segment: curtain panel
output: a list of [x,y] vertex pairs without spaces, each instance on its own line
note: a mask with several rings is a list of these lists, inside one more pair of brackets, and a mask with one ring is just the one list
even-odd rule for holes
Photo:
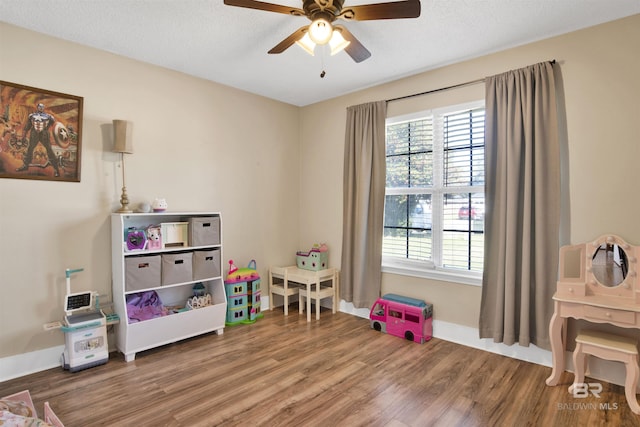
[[548,326],[553,310],[552,297],[556,287],[559,243],[560,205],[560,153],[558,137],[558,116],[554,75],[555,62],[544,62],[485,79],[486,90],[485,161],[486,180],[485,255],[482,296],[479,324],[480,338],[491,338],[496,342],[526,346],[532,343],[543,348],[550,348]]
[[340,297],[358,308],[370,308],[381,293],[381,263],[386,174],[385,137],[386,100],[348,107],[345,137],[343,208],[343,231]]

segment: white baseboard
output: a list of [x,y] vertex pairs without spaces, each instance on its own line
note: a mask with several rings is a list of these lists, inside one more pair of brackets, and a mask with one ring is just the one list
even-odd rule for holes
[[[524,347],[518,345],[510,346],[494,342],[488,339],[480,339],[478,329],[443,321],[433,320],[433,336],[440,339],[498,354],[546,366],[551,367],[551,352],[534,346]],[[341,300],[339,310],[343,312],[364,318],[369,318],[369,309],[360,309],[354,308],[353,304]]]
[[61,367],[61,356],[66,346],[62,345],[41,350],[11,356],[0,359],[0,382],[9,380],[56,367]]
[[[440,339],[510,357],[542,365],[551,367],[551,352],[534,346],[524,347],[516,345],[512,346],[496,343],[488,339],[480,339],[478,329],[443,321],[433,320],[433,336]],[[339,311],[349,314],[368,319],[370,310],[365,308],[355,308],[352,304],[341,300],[340,304]]]
[[[532,345],[525,347],[517,345],[510,346],[494,342],[490,339],[480,339],[478,329],[443,321],[433,320],[433,336],[439,339],[521,360],[552,368],[552,352]],[[590,378],[618,385],[624,386],[626,372],[624,364],[600,359],[595,357],[590,357],[587,374]],[[339,311],[368,319],[369,315],[369,309],[355,308],[353,304],[340,300]],[[570,372],[574,372],[572,352],[565,352],[565,369]],[[549,369],[549,376],[552,370]]]
[[[489,339],[480,339],[478,329],[442,321],[434,320],[433,325],[434,337],[466,346],[545,366],[551,368],[552,364],[551,352],[532,345],[528,347],[524,347],[517,345],[509,346],[499,343],[495,343]],[[0,359],[0,382],[61,366],[61,355],[64,350],[64,345],[7,357]],[[624,386],[626,372],[623,364],[590,357],[588,377],[614,384]],[[367,319],[369,318],[369,309],[363,308],[355,308],[352,304],[341,300],[338,309],[341,312]],[[565,352],[565,369],[573,373],[572,353]],[[261,301],[261,309],[267,311],[270,307],[268,296],[262,296]],[[113,334],[108,337],[113,340]]]

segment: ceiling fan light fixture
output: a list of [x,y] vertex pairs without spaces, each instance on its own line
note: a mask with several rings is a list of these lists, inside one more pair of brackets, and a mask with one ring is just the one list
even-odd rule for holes
[[315,43],[319,45],[323,45],[329,42],[332,36],[333,30],[331,23],[327,20],[323,18],[320,18],[315,20],[310,24],[308,33],[311,40]]
[[332,36],[329,42],[330,47],[332,56],[340,52],[346,48],[351,42],[344,39],[340,31],[336,29],[333,31]]
[[310,37],[309,32],[307,32],[303,37],[295,42],[295,43],[312,56],[314,56],[314,51],[316,44],[312,41]]

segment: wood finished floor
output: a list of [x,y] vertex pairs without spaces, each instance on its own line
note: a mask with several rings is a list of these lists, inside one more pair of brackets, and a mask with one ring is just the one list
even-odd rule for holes
[[282,307],[269,311],[256,324],[227,327],[223,335],[210,334],[140,353],[133,362],[126,363],[120,353],[112,353],[108,364],[72,374],[59,368],[0,383],[0,396],[29,389],[39,414],[47,400],[66,426],[372,426],[640,426],[640,417],[633,414],[626,403],[623,387],[604,383],[600,398],[575,399],[566,391],[574,375],[564,372],[559,386],[549,388],[544,382],[551,372],[549,368],[466,347],[435,338],[422,345],[370,330],[368,320],[341,313],[322,312],[320,321],[307,322],[292,304],[288,318],[283,316]]

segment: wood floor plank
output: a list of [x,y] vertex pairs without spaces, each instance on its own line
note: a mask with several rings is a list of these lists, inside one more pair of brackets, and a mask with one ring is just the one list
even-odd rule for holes
[[121,354],[112,353],[108,364],[75,373],[56,368],[0,383],[0,396],[29,389],[38,410],[48,401],[67,427],[118,426],[306,426],[334,427],[513,426],[640,426],[640,417],[633,414],[626,403],[623,387],[604,383],[601,398],[576,399],[566,391],[574,376],[564,372],[557,387],[546,387],[549,368],[470,348],[435,338],[422,345],[378,332],[370,328],[369,320],[323,310],[319,321],[306,322],[306,315],[299,315],[294,304],[286,318],[281,309],[266,312],[255,324],[226,327],[224,335],[208,334],[136,354],[135,361],[127,363]]

